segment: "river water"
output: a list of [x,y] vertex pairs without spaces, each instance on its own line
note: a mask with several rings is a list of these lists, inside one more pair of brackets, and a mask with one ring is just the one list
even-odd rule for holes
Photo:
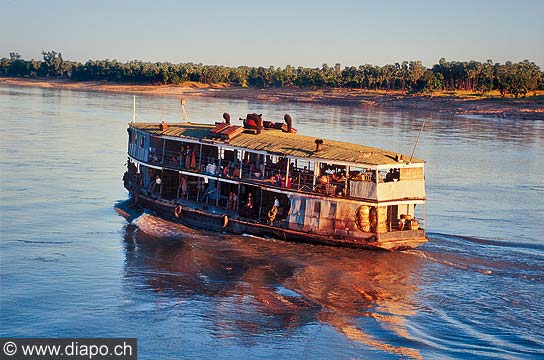
[[[279,120],[288,112],[302,134],[360,143],[410,154],[423,120],[427,121],[415,155],[427,161],[427,229],[430,242],[415,250],[393,253],[293,244],[269,239],[194,231],[145,213],[129,224],[113,207],[128,197],[121,180],[126,159],[127,123],[131,119],[132,95],[0,86],[0,222],[0,336],[17,337],[138,337],[140,359],[223,358],[382,359],[413,358],[437,359],[478,358],[544,359],[544,121],[460,117],[435,113],[389,112],[344,106],[269,103],[197,98],[188,99],[187,110],[193,122],[219,121],[224,110],[236,118],[251,112],[263,113],[267,119]],[[137,100],[138,118],[148,121],[179,121],[179,99],[141,96]]]

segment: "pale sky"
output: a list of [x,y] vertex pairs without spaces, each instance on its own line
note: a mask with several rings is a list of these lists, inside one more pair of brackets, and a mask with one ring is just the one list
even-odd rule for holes
[[323,63],[349,65],[371,64],[380,65],[408,60],[420,60],[427,66],[437,63],[440,58],[462,61],[491,59],[495,62],[531,60],[544,69],[544,1],[536,0],[470,0],[352,1],[340,0],[320,1],[274,0],[270,1],[244,0],[215,1],[133,0],[97,0],[89,1],[67,0],[0,0],[0,57],[8,57],[11,51],[19,52],[25,59],[41,59],[41,50],[59,50],[65,59],[80,61],[100,59],[188,62],[233,66],[246,65],[255,66],[284,65],[320,67]]

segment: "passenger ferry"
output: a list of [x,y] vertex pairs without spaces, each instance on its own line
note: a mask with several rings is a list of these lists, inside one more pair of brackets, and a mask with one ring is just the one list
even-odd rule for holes
[[248,114],[239,125],[231,124],[229,113],[224,113],[222,121],[207,125],[187,122],[174,124],[130,122],[128,129],[128,168],[123,179],[134,205],[153,211],[164,217],[191,227],[232,233],[274,237],[278,239],[341,246],[393,250],[413,248],[427,241],[424,229],[425,201],[424,160],[372,147],[301,135],[293,128],[291,116],[287,115],[278,122],[263,120],[262,115]]

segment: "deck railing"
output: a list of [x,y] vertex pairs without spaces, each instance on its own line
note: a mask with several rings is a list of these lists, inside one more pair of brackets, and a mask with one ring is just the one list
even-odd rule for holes
[[[411,180],[374,183],[370,177],[359,180],[335,181],[332,176],[325,175],[315,179],[313,172],[304,172],[300,169],[290,169],[288,179],[286,170],[280,170],[270,166],[258,166],[250,164],[243,164],[241,168],[241,180],[263,184],[271,187],[324,196],[333,196],[384,201],[410,198],[425,199],[425,187],[424,180]],[[163,166],[177,170],[190,170],[218,176],[236,179],[233,175],[236,163],[223,160],[221,162],[217,158],[204,156],[187,159],[183,152],[166,150],[157,150],[148,156],[147,162],[152,165]],[[216,170],[214,174],[206,172],[207,166],[214,163]],[[228,176],[223,175],[224,166],[228,166]],[[132,156],[133,149],[129,149]]]

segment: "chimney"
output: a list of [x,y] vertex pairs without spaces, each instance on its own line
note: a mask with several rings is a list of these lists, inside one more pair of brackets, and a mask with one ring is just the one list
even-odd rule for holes
[[290,133],[292,128],[292,119],[290,115],[289,114],[285,114],[284,116],[284,120],[287,125],[287,132]]
[[316,147],[315,152],[317,152],[321,151],[321,145],[322,145],[324,141],[321,139],[316,139],[315,141]]
[[230,114],[226,112],[224,113],[223,114],[223,119],[224,119],[226,124],[229,125],[230,125]]

